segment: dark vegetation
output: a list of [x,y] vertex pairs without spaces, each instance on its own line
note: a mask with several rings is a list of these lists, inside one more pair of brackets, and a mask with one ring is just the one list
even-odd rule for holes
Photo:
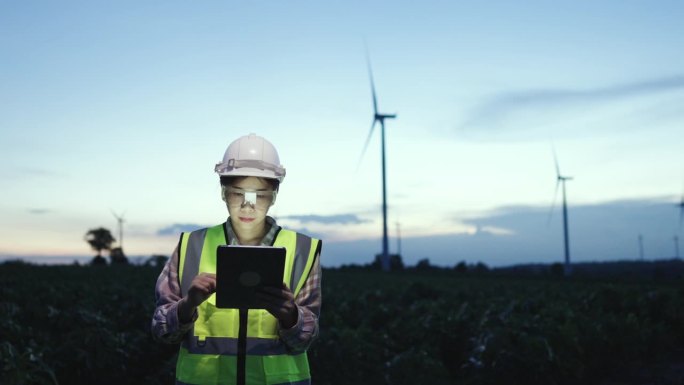
[[[619,280],[598,275],[563,279],[552,274],[550,267],[513,272],[471,265],[442,269],[426,264],[384,274],[369,267],[353,266],[324,270],[324,299],[320,337],[309,352],[314,384],[684,384],[684,292],[681,275],[656,280],[649,276]],[[172,384],[177,347],[156,343],[150,338],[149,327],[154,305],[154,284],[164,259],[159,255],[146,266],[117,265],[103,266],[37,266],[13,261],[0,265],[0,384]]]

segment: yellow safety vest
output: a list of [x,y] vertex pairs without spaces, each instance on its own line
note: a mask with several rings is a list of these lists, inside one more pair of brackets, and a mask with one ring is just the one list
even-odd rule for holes
[[[215,295],[212,295],[197,308],[198,318],[181,345],[176,368],[176,384],[228,385],[277,384],[288,384],[293,385],[310,384],[310,373],[306,352],[293,354],[278,337],[278,320],[264,309],[220,309],[215,306]],[[193,278],[201,272],[216,273],[216,251],[218,246],[228,244],[224,224],[182,234],[180,246],[179,274],[182,296],[186,295]],[[296,298],[309,275],[316,255],[320,253],[321,241],[287,229],[280,229],[272,246],[286,247],[286,257],[283,281],[291,288]]]

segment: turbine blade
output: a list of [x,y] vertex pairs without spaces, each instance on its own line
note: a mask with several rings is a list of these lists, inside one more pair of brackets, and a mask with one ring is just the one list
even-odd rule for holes
[[368,48],[366,46],[366,59],[367,63],[370,82],[372,95],[373,107],[374,116],[378,115],[377,98],[375,89],[373,76],[370,58],[370,56],[368,52]]
[[552,144],[552,149],[555,166],[556,172],[557,177],[560,178],[561,174],[560,175],[560,170],[558,161],[555,149],[555,148]]
[[549,212],[547,219],[547,228],[549,225],[552,217],[553,211],[555,207],[555,203],[557,198],[558,191],[560,183],[560,179],[557,179],[557,181],[551,206]]
[[372,136],[377,119],[374,119],[370,128],[369,133],[365,142],[361,155],[357,164],[357,172],[359,167],[367,149]]

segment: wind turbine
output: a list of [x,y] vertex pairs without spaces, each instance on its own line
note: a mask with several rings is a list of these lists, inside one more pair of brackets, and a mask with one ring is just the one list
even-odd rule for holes
[[684,218],[684,192],[683,190],[682,195],[680,201],[681,202],[675,205],[680,208],[679,223],[679,229],[681,230],[682,225]]
[[564,270],[564,274],[567,278],[571,273],[570,258],[569,246],[568,225],[567,211],[566,192],[565,182],[574,179],[571,177],[561,175],[559,165],[556,154],[555,149],[552,148],[553,152],[557,181],[552,204],[551,211],[552,213],[555,203],[559,185],[562,185],[563,211],[563,223],[564,245],[564,255],[565,259]]
[[124,217],[125,212],[121,214],[117,215],[114,211],[110,209],[113,215],[117,220],[118,224],[119,240],[119,246],[123,251],[123,223],[125,222]]
[[674,239],[675,249],[675,258],[678,259],[680,258],[679,249],[679,237],[675,235],[673,241]]
[[378,111],[378,106],[370,59],[368,52],[366,50],[366,57],[371,87],[374,115],[372,124],[363,149],[360,160],[363,158],[373,133],[376,123],[379,122],[381,130],[381,155],[382,177],[382,204],[383,226],[383,235],[381,261],[381,266],[384,271],[390,271],[390,265],[388,247],[387,205],[386,172],[385,139],[385,119],[392,119],[396,118],[396,114],[383,114]]
[[397,255],[401,256],[401,240],[400,223],[398,222],[396,222],[397,236]]

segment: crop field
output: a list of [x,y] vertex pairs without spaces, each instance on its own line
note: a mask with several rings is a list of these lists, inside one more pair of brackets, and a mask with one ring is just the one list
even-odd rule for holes
[[[622,282],[510,277],[458,274],[453,271],[403,272],[385,273],[365,270],[325,270],[323,277],[323,303],[320,338],[308,351],[315,384],[684,384],[684,288],[681,281],[657,282]],[[0,264],[0,384],[172,384],[177,347],[156,343],[150,338],[149,327],[154,307],[154,286],[159,268],[136,266],[36,266],[19,263]]]

